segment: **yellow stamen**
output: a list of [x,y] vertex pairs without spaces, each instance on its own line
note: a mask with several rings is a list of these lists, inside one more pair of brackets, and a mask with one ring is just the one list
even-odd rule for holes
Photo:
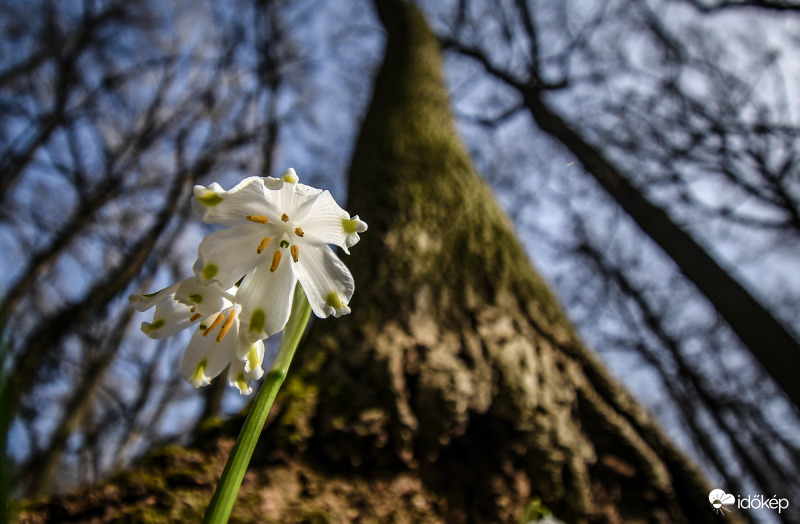
[[291,245],[290,250],[293,261],[296,263],[298,262],[299,252],[298,246],[296,245]]
[[235,309],[232,309],[225,320],[216,339],[217,342],[221,342],[224,337],[234,324],[236,313]]
[[193,322],[201,318],[203,316],[199,313],[192,315],[189,320],[191,321],[189,322]]
[[282,213],[281,220],[284,222],[288,222],[290,220],[287,214],[284,213],[283,215]]
[[304,236],[304,232],[303,231],[300,227],[296,227],[295,230],[295,234],[300,237],[302,237]]
[[249,221],[261,224],[266,224],[269,222],[269,218],[265,216],[257,215],[247,215],[245,218]]
[[280,250],[276,250],[275,255],[274,253],[272,263],[270,267],[270,272],[274,272],[277,268],[281,260],[282,255]]
[[202,336],[206,336],[218,325],[222,322],[223,318],[221,313],[217,315],[217,316],[208,328],[203,332]]
[[264,238],[263,238],[257,249],[257,254],[261,254],[266,247],[270,244],[271,240],[271,237],[266,237]]

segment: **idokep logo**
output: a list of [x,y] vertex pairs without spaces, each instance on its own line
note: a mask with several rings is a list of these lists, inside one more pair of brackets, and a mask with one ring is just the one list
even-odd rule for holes
[[750,495],[746,497],[736,496],[726,493],[720,489],[715,489],[710,492],[708,497],[714,511],[722,515],[732,510],[728,506],[734,506],[740,509],[749,510],[768,509],[775,510],[780,514],[782,510],[787,509],[789,505],[788,499],[775,497],[765,497],[762,495]]
[[725,511],[730,512],[731,510],[724,506],[733,505],[735,502],[735,497],[731,494],[726,494],[722,489],[715,489],[710,492],[708,497],[715,513],[724,514]]

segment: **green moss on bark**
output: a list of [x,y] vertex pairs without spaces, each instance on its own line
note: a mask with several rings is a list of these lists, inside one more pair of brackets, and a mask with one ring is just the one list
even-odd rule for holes
[[364,236],[370,247],[359,247],[350,259],[360,277],[357,301],[372,305],[392,300],[400,304],[420,285],[431,286],[434,293],[455,292],[454,302],[472,299],[464,289],[477,287],[479,295],[490,296],[496,290],[515,288],[523,299],[536,299],[548,322],[563,322],[557,301],[533,270],[506,216],[497,204],[485,182],[476,174],[452,122],[448,99],[442,80],[440,51],[436,40],[419,13],[411,6],[398,2],[378,2],[378,8],[389,32],[385,63],[377,78],[373,100],[365,119],[350,171],[349,208],[369,213],[370,233]]
[[[538,496],[561,517],[574,522],[640,518],[646,512],[668,521],[684,521],[697,503],[677,498],[673,477],[702,493],[705,485],[690,465],[673,450],[643,413],[614,382],[580,342],[554,295],[532,267],[507,217],[474,169],[455,129],[442,76],[441,53],[436,39],[413,4],[400,0],[375,1],[388,35],[385,56],[351,164],[348,209],[364,218],[371,227],[348,260],[358,284],[348,318],[318,323],[299,357],[316,361],[313,373],[301,372],[303,382],[317,385],[318,398],[307,425],[316,429],[307,446],[323,459],[363,469],[390,465],[414,469],[431,487],[444,493],[451,506],[479,521],[515,520],[531,496]],[[631,469],[605,467],[619,459]],[[661,502],[649,503],[654,493]]]

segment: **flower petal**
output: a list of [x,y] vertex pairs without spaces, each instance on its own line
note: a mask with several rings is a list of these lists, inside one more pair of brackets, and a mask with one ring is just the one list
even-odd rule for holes
[[257,252],[264,237],[271,236],[272,229],[269,225],[255,224],[242,225],[216,231],[204,237],[198,249],[198,258],[194,266],[195,274],[203,281],[218,281],[223,288],[229,288],[262,261],[266,254]]
[[316,246],[305,242],[300,249],[298,261],[295,265],[295,272],[306,294],[313,311],[319,318],[324,318],[332,314],[336,317],[349,313],[350,309],[347,305],[351,299],[354,289],[354,283],[353,278],[349,270],[329,246],[324,245]]
[[[238,319],[229,333],[218,341],[217,338],[223,326],[219,325],[210,329],[203,329],[203,326],[212,326],[216,315],[211,315],[203,320],[190,341],[182,359],[181,368],[181,375],[196,388],[209,384],[211,380],[220,374],[231,362],[235,351],[235,347],[238,337]],[[225,318],[230,312],[231,308],[218,313]]]
[[[260,265],[245,277],[236,296],[237,302],[242,305],[242,316],[247,325],[248,340],[264,339],[282,330],[286,323],[290,312],[296,279],[293,272],[291,257],[288,253],[282,254],[281,259],[273,273],[267,265]],[[288,251],[277,246],[262,254],[269,255],[270,261],[278,249],[282,252]]]
[[152,323],[142,322],[141,329],[149,338],[158,339],[168,337],[176,334],[191,325],[194,322],[191,320],[192,312],[190,307],[175,300],[170,296],[159,302],[155,308]]
[[179,284],[174,284],[151,294],[132,294],[128,297],[129,301],[137,311],[144,312],[167,298],[175,292]]
[[309,240],[315,241],[319,243],[337,245],[349,254],[349,248],[357,243],[360,238],[358,234],[367,230],[367,224],[359,219],[358,216],[351,218],[349,214],[337,204],[329,191],[324,191],[314,198],[313,205],[308,206],[305,216],[297,220],[307,236]]
[[284,182],[289,184],[295,192],[305,196],[314,195],[319,193],[323,190],[299,183],[299,177],[294,169],[290,167],[277,179],[270,177],[265,177],[265,185],[270,189],[281,189],[284,187],[282,183]]
[[[222,224],[231,226],[246,223],[246,215],[265,215],[271,211],[267,204],[264,195],[267,190],[264,180],[260,177],[254,176],[245,179],[228,191],[223,190],[219,184],[215,183],[208,187],[198,185],[194,187],[193,207],[201,215],[203,222]],[[269,217],[273,219],[278,217]]]
[[234,359],[229,367],[228,376],[228,381],[230,386],[238,388],[241,395],[248,395],[252,392],[251,381],[259,379],[263,374],[262,362],[264,355],[264,347],[263,342],[259,340],[251,345],[247,355],[246,360]]
[[[206,316],[219,312],[231,306],[234,299],[234,295],[223,289],[220,285],[215,282],[205,282],[201,279],[197,277],[190,277],[179,284],[175,292],[175,299],[194,308],[197,313]],[[235,294],[235,287],[233,291]]]
[[295,222],[307,214],[306,208],[312,205],[314,200],[323,190],[318,189],[299,183],[295,173],[290,167],[291,175],[287,175],[288,171],[282,175],[280,186],[272,182],[264,184],[268,187],[275,188],[265,192],[266,205],[275,212],[277,217],[284,222],[290,221]]
[[265,353],[265,346],[261,339],[250,345],[250,346],[244,360],[242,361],[244,364],[244,370],[252,379],[259,379],[264,375],[263,364]]
[[236,387],[239,391],[240,395],[250,395],[253,390],[250,384],[250,379],[244,369],[244,362],[235,358],[231,363],[228,372],[228,384],[232,387]]
[[301,207],[312,197],[295,190],[299,184],[295,183],[283,182],[280,189],[265,191],[266,204],[277,213],[278,217],[283,217],[284,213],[290,220],[295,220]]
[[[289,169],[279,178],[275,178],[270,176],[261,178],[266,188],[270,190],[278,190],[282,188],[284,181],[291,181],[289,180],[283,180],[283,177],[289,173]],[[290,168],[291,171],[294,172],[294,170]]]

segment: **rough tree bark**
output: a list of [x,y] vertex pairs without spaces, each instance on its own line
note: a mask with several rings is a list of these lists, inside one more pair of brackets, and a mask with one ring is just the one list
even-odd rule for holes
[[[240,497],[233,521],[332,522],[367,521],[394,522],[516,522],[529,499],[538,498],[565,522],[711,522],[714,516],[706,499],[709,489],[700,475],[582,345],[555,298],[529,262],[508,220],[474,170],[454,128],[441,75],[440,48],[419,12],[404,0],[379,0],[375,3],[388,34],[386,56],[352,161],[348,209],[369,221],[370,229],[347,260],[358,285],[349,317],[316,323],[299,352]],[[173,518],[195,518],[210,494],[230,440],[224,427],[203,434],[196,448],[163,450],[145,460],[143,466],[85,494],[34,505],[25,517],[29,523],[89,510],[83,500],[93,500],[94,514],[140,515],[145,505],[152,514]]]

